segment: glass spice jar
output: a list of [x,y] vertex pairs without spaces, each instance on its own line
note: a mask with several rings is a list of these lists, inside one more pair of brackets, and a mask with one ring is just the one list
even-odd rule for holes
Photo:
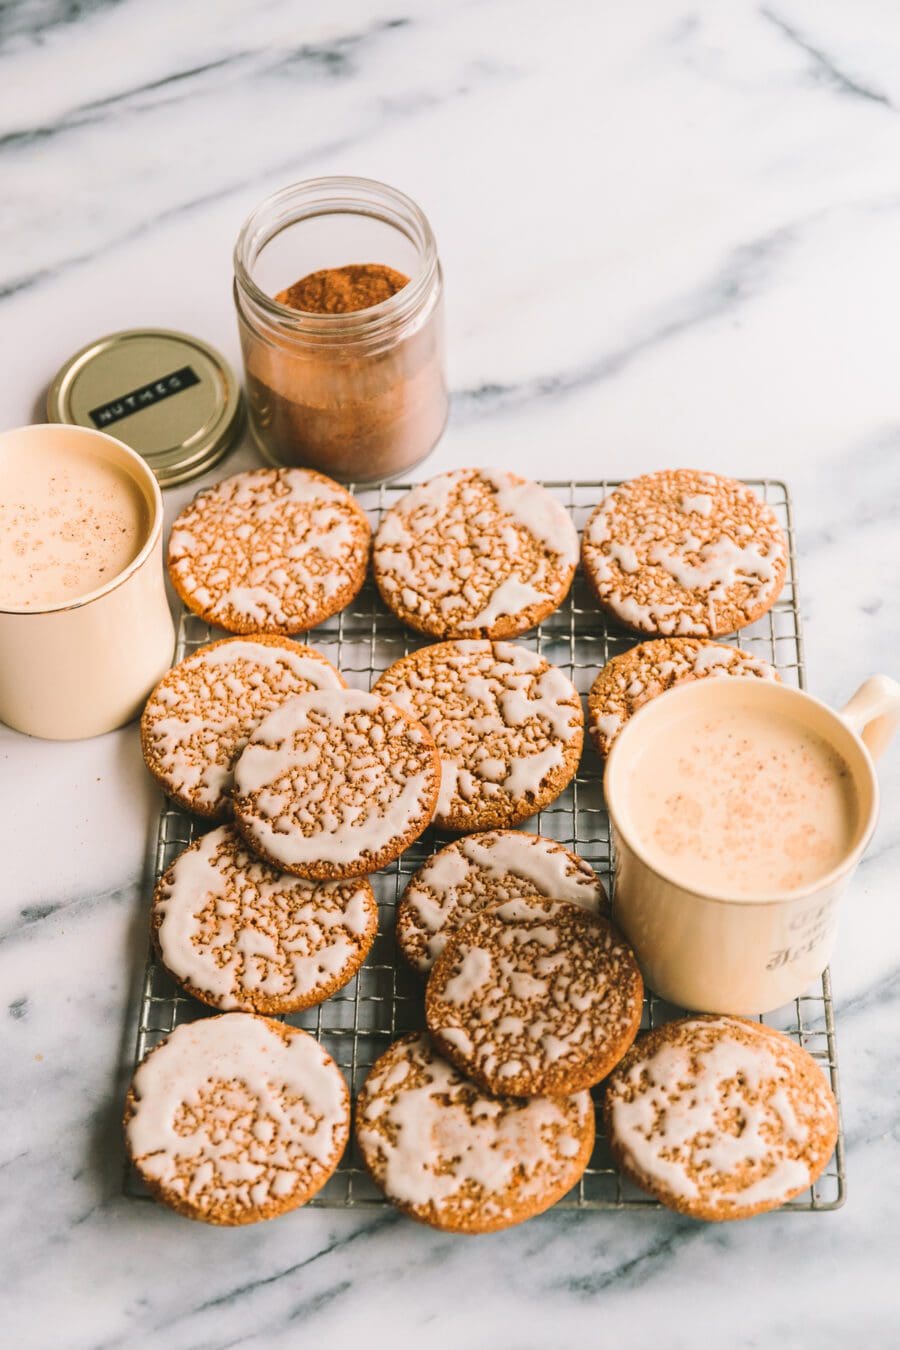
[[[442,275],[432,229],[418,206],[401,192],[371,179],[326,176],[280,190],[254,210],[242,228],[234,251],[234,293],[245,369],[248,421],[264,458],[277,465],[313,467],[339,480],[373,484],[405,472],[428,455],[444,430],[448,409],[443,332]],[[378,263],[409,276],[409,282],[383,302],[348,313],[307,312],[291,308],[274,298],[301,278],[322,269]]]

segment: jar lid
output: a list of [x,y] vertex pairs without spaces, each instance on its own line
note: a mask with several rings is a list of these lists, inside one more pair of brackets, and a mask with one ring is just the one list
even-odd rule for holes
[[148,461],[161,485],[173,485],[202,473],[222,458],[238,436],[242,419],[240,392],[235,376],[221,354],[210,345],[190,335],[163,329],[137,329],[114,333],[93,342],[74,355],[57,374],[47,396],[47,419],[105,431],[128,445]]

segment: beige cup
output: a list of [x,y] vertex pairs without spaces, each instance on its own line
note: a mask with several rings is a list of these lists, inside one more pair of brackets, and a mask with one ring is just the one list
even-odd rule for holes
[[107,434],[85,428],[60,425],[35,425],[0,434],[0,456],[26,456],[40,446],[63,453],[70,446],[98,457],[129,476],[143,494],[148,510],[147,538],[132,562],[102,587],[74,600],[43,609],[0,610],[0,720],[18,730],[49,739],[76,739],[94,736],[125,724],[138,713],[147,694],[170,664],[174,643],[174,630],[165,592],[162,558],[163,505],[160,490],[153,472],[140,456]]
[[[878,808],[878,786],[873,761],[882,752],[900,721],[900,685],[883,675],[868,679],[840,714],[796,688],[753,679],[703,680],[677,686],[646,705],[626,724],[614,743],[605,769],[604,786],[616,853],[614,909],[617,922],[633,946],[648,985],[663,999],[693,1011],[740,1014],[768,1012],[802,994],[827,966],[834,946],[837,904],[874,831]],[[685,888],[649,865],[636,840],[636,831],[626,812],[626,782],[636,756],[650,744],[661,758],[666,755],[666,729],[673,718],[697,708],[707,712],[740,707],[786,714],[824,738],[842,755],[852,772],[858,804],[858,823],[851,845],[839,865],[811,887],[751,899],[722,896]]]

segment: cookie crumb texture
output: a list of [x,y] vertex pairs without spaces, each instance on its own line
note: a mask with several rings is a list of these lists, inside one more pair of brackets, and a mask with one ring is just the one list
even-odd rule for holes
[[324,880],[363,875],[379,869],[397,857],[431,823],[440,784],[440,762],[434,741],[424,726],[375,694],[347,689],[301,695],[283,704],[256,729],[236,764],[234,810],[237,827],[255,852],[277,867],[300,876]]
[[472,831],[518,825],[557,798],[577,771],[583,742],[583,716],[578,692],[564,674],[533,652],[506,642],[458,641],[427,646],[394,663],[378,680],[374,690],[423,722],[433,736],[440,752],[442,780],[434,824],[452,831]]
[[565,508],[542,486],[503,470],[465,469],[441,475],[407,493],[385,515],[374,539],[374,575],[384,602],[405,622],[418,631],[440,638],[511,637],[526,632],[559,606],[570,588],[578,558],[578,534]]
[[373,1067],[357,1101],[355,1133],[367,1167],[388,1198],[410,1216],[442,1230],[465,1233],[484,1233],[505,1229],[546,1210],[576,1185],[588,1164],[594,1140],[594,1112],[589,1093],[527,1100],[485,1095],[436,1053],[427,1036],[412,1035],[395,1042]]
[[316,883],[282,873],[252,855],[231,826],[222,826],[199,839],[177,858],[158,883],[151,913],[152,933],[163,963],[192,996],[220,1009],[279,1014],[302,1010],[325,999],[352,979],[370,949],[377,930],[377,907],[370,883],[364,879]]
[[689,638],[670,638],[643,643],[611,659],[596,677],[588,696],[588,728],[593,743],[602,757],[608,754],[616,737],[632,715],[646,703],[677,684],[707,677],[750,677],[779,682],[780,676],[768,661],[730,645]]
[[742,1219],[778,1207],[812,1185],[825,1168],[835,1146],[838,1129],[837,1105],[821,1070],[809,1054],[781,1032],[741,1019],[725,1017],[697,1017],[669,1023],[640,1038],[610,1078],[605,1097],[606,1130],[613,1154],[627,1176],[669,1207],[702,1220]]
[[607,1075],[629,1048],[639,1028],[644,986],[632,951],[608,921],[571,902],[522,897],[482,911],[453,933],[431,971],[426,990],[426,1021],[438,1049],[486,1091],[520,1096],[565,1094],[589,1087]]
[[521,896],[541,895],[554,899],[571,900],[594,912],[606,907],[607,901],[603,884],[591,866],[555,840],[519,831],[494,831],[460,838],[433,855],[415,874],[406,889],[397,911],[397,941],[404,958],[416,969],[426,975],[446,945],[449,934],[483,908]]
[[229,1013],[178,1026],[137,1068],[128,1094],[125,1115],[126,1142],[133,1164],[155,1197],[185,1216],[218,1225],[233,1226],[268,1219],[295,1208],[314,1197],[334,1171],[347,1144],[350,1120],[348,1087],[333,1060],[306,1031],[245,1013]]
[[239,637],[222,639],[193,652],[165,675],[148,698],[141,721],[141,745],[146,765],[164,791],[184,808],[207,818],[220,819],[229,814],[234,762],[254,729],[274,708],[291,696],[315,689],[344,688],[344,681],[336,669],[319,653],[290,639],[259,634],[251,639]]
[[601,605],[627,627],[653,635],[714,637],[729,634],[755,621],[775,603],[784,583],[787,565],[787,544],[774,512],[748,486],[726,477],[689,470],[668,470],[639,477],[614,490],[593,513],[584,529],[582,554],[585,571]]
[[175,520],[168,544],[168,566],[173,585],[186,606],[209,622],[231,632],[288,634],[310,629],[345,607],[360,590],[366,575],[371,534],[367,517],[350,493],[326,476],[307,469],[260,469],[234,475],[198,495]]

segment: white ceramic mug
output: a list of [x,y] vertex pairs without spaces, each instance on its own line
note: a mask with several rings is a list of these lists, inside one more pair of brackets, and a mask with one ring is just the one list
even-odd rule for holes
[[[875,676],[866,681],[840,714],[803,692],[778,683],[751,679],[705,680],[678,685],[647,704],[625,725],[614,743],[606,765],[604,785],[616,853],[614,912],[618,924],[633,946],[648,985],[662,998],[687,1009],[717,1013],[746,1014],[773,1011],[804,992],[826,967],[833,951],[838,903],[874,831],[878,809],[878,785],[873,763],[900,722],[900,685],[886,676]],[[626,809],[628,776],[641,752],[666,756],[666,728],[674,718],[702,709],[703,714],[740,708],[786,715],[825,739],[845,759],[852,775],[858,809],[856,827],[849,847],[837,866],[813,885],[759,898],[726,898],[679,884],[648,863]]]
[[175,631],[165,593],[162,557],[163,508],[160,490],[153,472],[139,455],[112,437],[90,429],[56,424],[25,427],[0,434],[0,456],[26,456],[45,446],[48,453],[62,453],[67,446],[101,460],[128,477],[138,488],[147,506],[146,537],[132,561],[105,584],[85,594],[45,608],[0,608],[0,720],[18,730],[49,739],[78,739],[97,735],[122,725],[137,715],[147,694],[171,663]]

